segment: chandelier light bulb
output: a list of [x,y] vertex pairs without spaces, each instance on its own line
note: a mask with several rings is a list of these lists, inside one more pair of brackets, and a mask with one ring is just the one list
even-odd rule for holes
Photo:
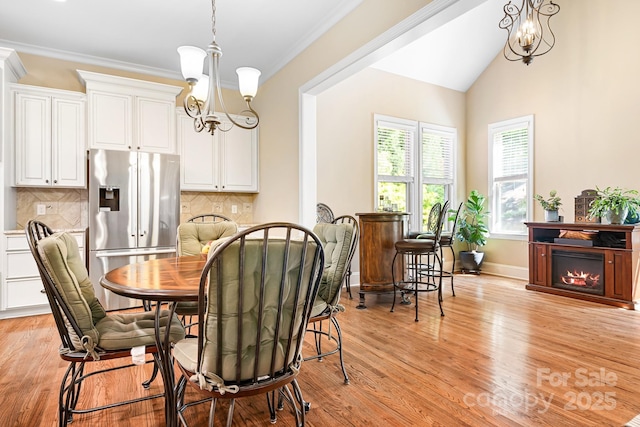
[[245,99],[247,98],[252,99],[256,95],[258,88],[258,83],[261,72],[255,68],[247,67],[241,67],[236,70],[239,80],[239,89],[241,94]]

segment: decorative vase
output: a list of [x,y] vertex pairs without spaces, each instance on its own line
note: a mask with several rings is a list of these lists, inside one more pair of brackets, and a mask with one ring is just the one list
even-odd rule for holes
[[548,222],[558,222],[559,220],[559,215],[558,210],[545,210],[545,221]]
[[459,255],[461,266],[461,271],[464,273],[470,273],[479,274],[481,265],[482,265],[485,253],[476,251],[460,251]]
[[611,224],[623,224],[628,214],[628,208],[624,208],[619,211],[620,212],[608,211],[605,215],[605,219]]

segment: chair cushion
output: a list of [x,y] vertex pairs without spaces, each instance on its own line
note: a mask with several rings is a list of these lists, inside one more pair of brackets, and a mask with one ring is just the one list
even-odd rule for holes
[[[111,313],[96,324],[96,328],[99,333],[98,347],[107,350],[113,350],[126,349],[138,346],[143,346],[155,345],[155,311],[147,312],[123,313]],[[170,327],[170,342],[177,342],[185,337],[185,330],[177,316],[173,316]],[[160,317],[160,330],[161,336],[164,336],[166,326],[169,321],[169,311],[163,310]]]
[[[222,263],[213,265],[209,275],[210,279],[207,301],[204,336],[203,361],[199,371],[206,374],[216,375],[227,381],[236,381],[236,359],[238,331],[238,321],[242,323],[242,332],[244,339],[241,345],[241,379],[252,378],[255,360],[255,340],[260,312],[260,283],[261,279],[263,239],[247,239],[245,243],[243,301],[242,312],[238,312],[239,276],[239,242],[234,242],[219,255]],[[279,290],[285,251],[285,240],[270,239],[266,270],[266,289],[262,311],[261,349],[258,364],[258,376],[269,375],[271,355],[275,344],[276,358],[276,366],[288,366],[297,355],[291,354],[292,360],[284,360],[286,344],[289,331],[289,323],[285,322],[279,332],[279,337],[275,337],[276,316],[278,312],[278,292],[269,292],[270,289]],[[305,243],[301,241],[292,241],[285,275],[284,300],[281,316],[286,319],[292,316],[295,294],[292,290],[298,286],[299,265]],[[179,364],[192,371],[197,371],[197,339],[187,338],[176,343],[174,350],[175,359]],[[222,372],[217,372],[217,341],[219,320],[222,322],[223,338],[222,359]],[[306,256],[305,275],[300,282],[305,284],[309,283],[309,274],[314,261],[312,257]],[[222,315],[218,317],[218,287],[222,287]],[[305,303],[304,298],[297,301],[299,319],[296,321],[301,321]],[[297,341],[303,337],[294,336],[292,345],[295,349]],[[308,243],[307,252],[313,251],[313,243]],[[220,282],[217,281],[219,269],[222,276]],[[293,324],[295,331],[300,325]]]
[[222,238],[229,237],[237,233],[237,224],[232,221],[223,221],[215,223],[203,223],[189,222],[178,225],[177,234],[178,243],[177,247],[179,256],[194,256],[203,253],[203,248],[211,242]]
[[[38,251],[45,267],[79,327],[83,335],[89,337],[97,347],[106,350],[128,349],[135,346],[155,344],[155,312],[125,313],[113,313],[107,314],[96,297],[84,263],[80,255],[76,240],[67,233],[61,231],[43,239],[38,244]],[[171,340],[175,342],[185,337],[184,329],[178,318],[174,316],[171,323]],[[85,350],[81,340],[67,320],[67,327],[75,350]],[[163,311],[160,324],[162,334],[168,322],[168,311]]]
[[312,317],[320,314],[329,306],[335,306],[339,301],[339,295],[342,285],[344,274],[348,266],[348,262],[349,251],[353,235],[353,225],[345,223],[336,224],[317,223],[313,230],[322,243],[325,255],[325,262],[324,269],[318,294],[314,303],[311,315]]
[[[38,252],[48,273],[52,278],[56,288],[69,308],[83,334],[89,336],[96,344],[99,339],[99,332],[94,325],[106,316],[106,312],[96,297],[83,260],[80,255],[76,240],[66,232],[58,232],[39,241],[38,246]],[[68,324],[69,333],[76,350],[82,349],[81,339]]]
[[395,245],[396,251],[402,253],[423,253],[432,252],[436,246],[434,240],[430,239],[421,238],[419,239],[406,239],[396,242]]

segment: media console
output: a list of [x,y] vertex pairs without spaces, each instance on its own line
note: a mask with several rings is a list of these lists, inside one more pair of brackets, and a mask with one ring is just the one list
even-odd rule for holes
[[638,287],[640,260],[640,225],[616,225],[588,223],[528,222],[529,266],[529,281],[528,289],[612,305],[634,310],[634,301],[639,300]]

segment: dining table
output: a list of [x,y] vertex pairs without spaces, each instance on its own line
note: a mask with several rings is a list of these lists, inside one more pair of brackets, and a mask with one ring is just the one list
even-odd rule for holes
[[126,265],[107,272],[100,280],[101,286],[119,295],[143,301],[148,308],[155,303],[155,338],[157,349],[157,357],[160,363],[159,369],[164,382],[165,396],[165,418],[167,427],[178,427],[178,421],[175,376],[171,342],[169,338],[170,328],[168,323],[162,335],[159,322],[161,311],[168,306],[173,317],[176,302],[198,301],[200,277],[208,257],[204,255],[186,256],[153,259],[138,263]]

